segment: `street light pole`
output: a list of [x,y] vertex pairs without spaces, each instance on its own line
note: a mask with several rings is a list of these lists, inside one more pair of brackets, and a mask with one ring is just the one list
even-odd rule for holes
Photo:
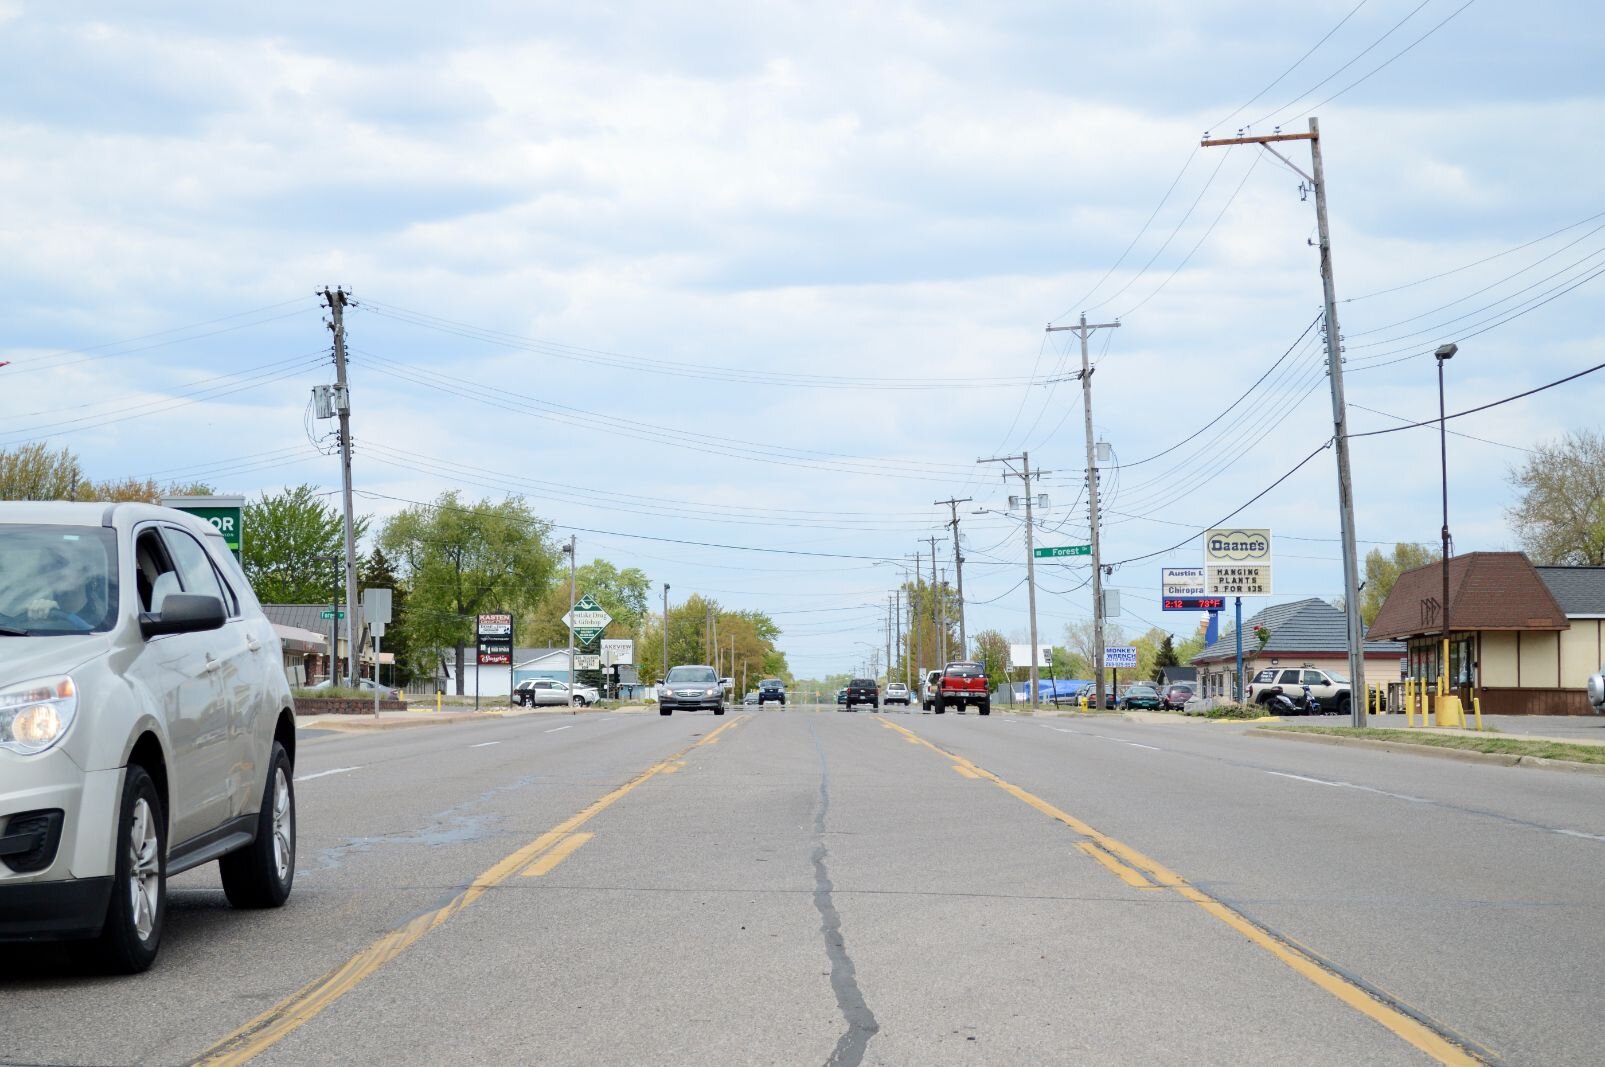
[[659,680],[660,684],[666,676],[669,669],[668,657],[669,649],[669,642],[668,629],[669,625],[668,596],[670,589],[669,583],[663,583],[662,591],[663,599],[663,651],[662,676]]
[[1448,696],[1450,683],[1450,651],[1451,629],[1449,568],[1450,548],[1450,535],[1448,521],[1447,471],[1444,364],[1459,351],[1454,343],[1439,346],[1434,353],[1438,372],[1438,386],[1440,405],[1440,459],[1442,494],[1441,561],[1442,597],[1442,642],[1439,695],[1440,702]]

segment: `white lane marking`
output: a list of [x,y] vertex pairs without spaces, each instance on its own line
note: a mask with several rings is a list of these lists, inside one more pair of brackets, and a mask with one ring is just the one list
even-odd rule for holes
[[350,772],[361,769],[360,765],[350,767],[341,767],[327,770],[307,775],[297,777],[293,780],[298,783],[332,775]]
[[1163,751],[1159,747],[1134,742],[1126,741],[1120,742],[1132,747],[1136,747],[1156,751]]
[[478,743],[470,746],[472,748],[487,747],[500,744],[500,741],[489,741],[487,742]]
[[1433,803],[1430,799],[1397,793],[1339,780],[1327,780],[1282,772],[1265,771],[1266,774],[1331,787],[1346,788],[1369,792],[1414,803]]
[[572,724],[564,726],[555,728],[544,731],[543,732],[549,733],[564,730],[572,728]]

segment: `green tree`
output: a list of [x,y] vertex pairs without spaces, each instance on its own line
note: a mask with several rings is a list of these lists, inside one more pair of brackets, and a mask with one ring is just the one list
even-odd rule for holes
[[377,541],[398,567],[409,588],[409,637],[413,645],[413,666],[421,668],[443,649],[454,649],[457,694],[463,694],[467,646],[473,641],[473,616],[486,611],[526,612],[546,593],[556,567],[558,553],[548,540],[549,527],[533,515],[520,497],[500,502],[461,503],[455,490],[441,494],[433,504],[409,507],[388,519]]
[[[333,600],[335,576],[343,573],[344,525],[341,513],[311,485],[304,484],[272,494],[264,492],[257,500],[247,502],[244,509],[243,567],[259,599],[267,603],[309,603]],[[360,516],[356,522],[356,538],[364,537],[369,519]]]
[[1181,665],[1176,652],[1173,635],[1166,633],[1160,642],[1155,657],[1152,677],[1155,682],[1160,681],[1160,673],[1162,668]]
[[[576,568],[574,585],[577,595],[590,594],[613,619],[604,636],[612,638],[639,637],[639,630],[648,613],[651,582],[643,571],[632,567],[620,569],[607,560],[597,559]],[[538,603],[520,622],[518,639],[532,646],[566,646],[568,635],[562,619],[570,610],[570,584],[566,573],[559,573]]]
[[981,663],[988,678],[994,685],[1003,686],[1009,679],[1009,643],[1006,637],[998,631],[988,629],[975,634],[971,639],[975,658]]
[[1509,479],[1522,496],[1506,514],[1524,549],[1536,565],[1605,565],[1605,435],[1591,430],[1571,431],[1557,442],[1543,444],[1519,467],[1510,469]]
[[1390,555],[1384,555],[1380,547],[1369,550],[1364,562],[1365,577],[1360,596],[1362,621],[1367,628],[1374,621],[1383,603],[1403,572],[1438,561],[1442,556],[1437,550],[1415,543],[1396,543]]
[[157,503],[164,496],[191,495],[210,495],[216,490],[203,483],[172,483],[164,489],[154,479],[129,477],[96,482],[87,478],[76,455],[66,447],[53,450],[43,443],[38,442],[0,451],[0,499],[17,500],[70,500],[118,502],[127,501]]

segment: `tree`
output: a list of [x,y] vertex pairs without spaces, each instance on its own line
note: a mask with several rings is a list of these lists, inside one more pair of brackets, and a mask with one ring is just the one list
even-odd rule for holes
[[1521,493],[1520,501],[1506,513],[1523,547],[1536,565],[1605,565],[1605,436],[1592,430],[1569,431],[1559,442],[1542,444],[1522,466],[1510,469],[1510,481]]
[[45,443],[37,442],[8,450],[0,450],[0,499],[17,500],[69,500],[117,502],[126,501],[156,503],[164,496],[191,495],[212,495],[213,488],[203,483],[172,483],[164,490],[154,479],[129,477],[98,482],[87,479],[75,454],[65,447],[53,451]]
[[520,497],[497,503],[486,501],[464,505],[454,490],[440,495],[433,504],[409,507],[387,520],[377,542],[398,566],[409,587],[409,637],[413,644],[413,666],[422,668],[445,648],[454,648],[457,694],[463,694],[467,647],[473,640],[473,616],[486,611],[525,612],[545,594],[556,568],[558,553],[548,540],[549,527],[532,514]]
[[[242,545],[243,567],[259,599],[267,603],[310,603],[337,600],[336,573],[343,575],[344,529],[342,514],[311,485],[304,484],[246,502],[243,519],[245,535]],[[365,533],[369,520],[363,516],[355,522],[359,540]]]
[[[1065,646],[1071,656],[1078,657],[1086,666],[1085,677],[1096,679],[1094,650],[1095,626],[1091,619],[1067,624],[1065,631]],[[1124,644],[1124,631],[1114,623],[1104,622],[1104,647]],[[1139,658],[1139,671],[1142,665]]]
[[[613,619],[605,636],[639,638],[639,629],[647,614],[651,582],[643,571],[632,567],[621,570],[606,560],[598,559],[576,568],[574,585],[578,595],[590,594]],[[570,587],[566,574],[558,574],[557,578],[528,616],[521,621],[518,632],[521,639],[534,646],[566,646],[568,635],[562,619],[570,610]]]
[[1159,683],[1161,669],[1167,667],[1180,666],[1180,661],[1176,653],[1173,635],[1166,633],[1159,643],[1153,666],[1153,680]]
[[1390,556],[1385,556],[1380,548],[1372,548],[1364,560],[1365,578],[1360,598],[1362,620],[1366,628],[1370,626],[1390,592],[1403,572],[1438,561],[1442,555],[1436,550],[1417,543],[1396,543]]
[[1009,653],[1009,642],[1003,634],[995,630],[983,630],[972,637],[974,655],[982,665],[985,673],[994,685],[1001,685],[1008,679]]
[[[740,686],[744,667],[748,689],[757,679],[775,677],[789,680],[792,676],[785,657],[774,645],[782,630],[765,614],[754,611],[733,612],[721,609],[716,601],[695,594],[669,609],[669,667],[688,664],[718,664],[723,675],[734,678]],[[660,681],[666,671],[662,658],[663,629],[661,616],[655,616],[643,624],[636,651],[641,677],[644,682]],[[719,648],[717,656],[711,654],[708,644],[710,615],[716,620]]]

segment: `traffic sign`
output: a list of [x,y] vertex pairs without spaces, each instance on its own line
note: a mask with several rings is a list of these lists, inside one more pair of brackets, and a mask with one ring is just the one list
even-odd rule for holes
[[1091,555],[1091,545],[1073,545],[1071,546],[1045,547],[1034,548],[1033,555],[1037,558],[1049,558],[1087,556]]
[[336,611],[332,609],[327,609],[320,612],[320,618],[324,620],[330,620],[338,618],[343,620],[346,616],[346,612],[343,610]]
[[612,620],[611,616],[586,592],[575,604],[572,610],[564,616],[562,621],[571,629],[577,641],[583,645],[588,645],[598,637]]

